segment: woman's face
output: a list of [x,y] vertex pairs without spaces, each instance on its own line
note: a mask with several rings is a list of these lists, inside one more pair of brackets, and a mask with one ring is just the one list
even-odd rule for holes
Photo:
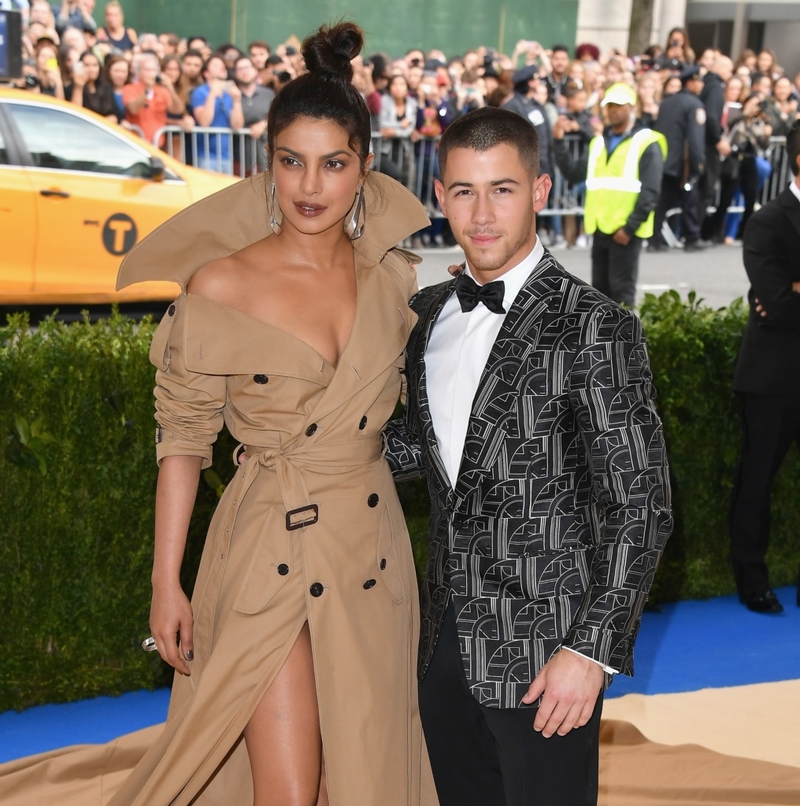
[[772,93],[772,82],[770,76],[764,74],[758,81],[753,84],[753,89],[766,97],[770,96]]
[[644,79],[639,82],[638,93],[641,100],[648,102],[654,98],[655,94],[655,83],[652,79]]
[[673,76],[665,82],[663,93],[665,96],[675,94],[680,91],[681,87],[681,81],[679,77]]
[[180,79],[181,75],[181,70],[180,63],[175,59],[170,59],[163,69],[163,71],[172,83],[175,86]]
[[369,156],[363,172],[358,154],[350,147],[346,130],[332,120],[300,117],[277,135],[271,161],[277,202],[283,214],[283,229],[290,228],[303,235],[318,235],[340,226],[354,202],[359,185],[365,178],[373,157]]
[[50,8],[47,2],[36,2],[31,5],[30,14],[30,22],[37,22],[47,26],[50,20]]
[[119,88],[125,85],[128,78],[129,72],[129,64],[125,61],[117,61],[109,68],[109,78],[114,87]]
[[769,72],[772,68],[773,59],[770,53],[766,51],[761,51],[758,55],[756,65],[759,72]]
[[92,54],[86,54],[81,58],[81,62],[83,63],[87,80],[93,82],[97,82],[100,72],[100,67],[98,59]]
[[401,76],[393,77],[390,84],[390,90],[391,97],[397,100],[403,100],[408,94],[408,86],[405,78]]
[[54,49],[48,46],[40,48],[36,57],[37,67],[40,72],[46,69],[48,60],[52,59],[56,59],[56,53]]
[[122,21],[123,19],[121,11],[118,7],[113,6],[106,8],[105,15],[106,27],[115,30],[122,25]]
[[732,77],[728,82],[725,89],[725,100],[728,102],[738,102],[743,89],[743,84],[740,78]]
[[760,104],[764,97],[759,93],[752,93],[744,104],[743,112],[746,117],[752,117],[758,114],[760,110]]
[[749,87],[750,83],[750,76],[751,70],[745,65],[739,67],[736,71],[736,75],[742,82],[744,87]]
[[570,66],[568,74],[569,78],[583,83],[585,79],[585,69],[583,63],[579,61],[573,61]]
[[782,77],[775,82],[773,93],[776,99],[782,103],[788,99],[792,90],[792,86],[790,81],[787,77]]

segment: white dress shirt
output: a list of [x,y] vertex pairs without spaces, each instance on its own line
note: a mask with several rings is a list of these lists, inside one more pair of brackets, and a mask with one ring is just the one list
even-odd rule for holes
[[[443,307],[432,329],[425,354],[427,389],[432,422],[440,453],[452,487],[454,488],[459,474],[469,420],[476,392],[491,351],[510,308],[529,276],[543,257],[544,249],[538,236],[533,250],[516,266],[497,279],[504,283],[503,306],[506,314],[493,313],[481,302],[470,312],[463,312],[457,296],[454,292]],[[617,673],[613,669],[600,664],[607,673]],[[474,279],[467,263],[465,271]]]

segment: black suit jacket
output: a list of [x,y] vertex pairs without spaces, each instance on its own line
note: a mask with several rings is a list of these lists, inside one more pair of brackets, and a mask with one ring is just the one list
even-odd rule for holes
[[[746,271],[751,284],[749,295],[751,310],[737,364],[733,388],[740,392],[775,395],[800,395],[800,294],[792,291],[792,283],[800,281],[800,202],[787,187],[777,198],[765,205],[749,219],[743,238],[743,256]],[[762,318],[755,310],[756,298],[762,303],[768,315]]]
[[387,430],[387,458],[398,479],[425,473],[432,503],[429,564],[422,588],[421,677],[429,665],[447,604],[453,598],[466,677],[477,700],[488,707],[516,708],[539,670],[563,644],[621,672],[632,673],[632,648],[649,588],[671,527],[668,471],[661,424],[656,412],[646,347],[639,319],[566,272],[547,250],[507,313],[486,365],[473,402],[459,476],[452,490],[440,455],[427,397],[425,350],[434,322],[453,290],[453,281],[424,289],[411,301],[419,319],[407,346],[408,395],[405,419],[391,422]]

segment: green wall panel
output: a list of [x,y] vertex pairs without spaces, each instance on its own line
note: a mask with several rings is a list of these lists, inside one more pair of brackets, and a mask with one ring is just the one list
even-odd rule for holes
[[575,45],[578,0],[507,0],[500,2],[481,0],[407,0],[403,2],[377,2],[373,0],[302,0],[291,3],[268,0],[122,0],[127,23],[140,31],[174,31],[181,35],[202,34],[215,45],[232,39],[241,46],[254,38],[265,39],[273,45],[284,41],[293,33],[301,39],[321,23],[347,17],[357,21],[367,33],[367,52],[385,51],[394,56],[403,55],[409,47],[441,48],[450,56],[483,44],[510,52],[519,39],[535,39],[548,47],[558,42]]

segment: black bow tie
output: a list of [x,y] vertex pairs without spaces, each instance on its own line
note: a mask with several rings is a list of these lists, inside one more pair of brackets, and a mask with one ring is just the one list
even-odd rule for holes
[[502,280],[494,281],[479,287],[472,278],[463,271],[455,281],[455,290],[461,306],[462,312],[471,312],[481,301],[488,310],[497,314],[504,314],[505,310],[503,306],[504,290],[504,284]]

